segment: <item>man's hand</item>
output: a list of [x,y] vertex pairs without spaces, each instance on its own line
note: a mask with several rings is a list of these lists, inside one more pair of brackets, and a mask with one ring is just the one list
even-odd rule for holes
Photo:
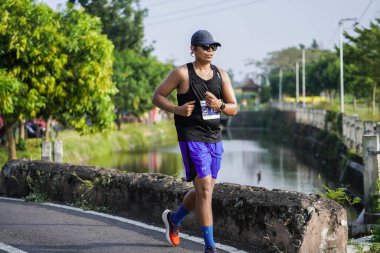
[[220,110],[219,109],[222,103],[220,100],[215,97],[215,95],[208,91],[205,94],[205,100],[207,105],[212,108],[216,110]]
[[191,101],[179,106],[177,106],[175,107],[173,113],[182,116],[187,117],[191,115],[194,109],[195,105],[194,106],[195,101]]

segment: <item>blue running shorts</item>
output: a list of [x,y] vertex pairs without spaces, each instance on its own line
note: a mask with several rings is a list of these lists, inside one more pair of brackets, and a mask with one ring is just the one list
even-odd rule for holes
[[184,142],[180,141],[179,144],[185,168],[186,176],[186,181],[189,182],[193,181],[196,176],[203,178],[210,175],[216,180],[221,164],[222,154],[224,151],[223,146],[221,141],[216,143],[194,142]]

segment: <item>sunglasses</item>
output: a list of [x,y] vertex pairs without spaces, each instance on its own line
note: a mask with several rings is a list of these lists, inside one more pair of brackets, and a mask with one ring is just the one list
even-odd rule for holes
[[212,51],[216,51],[217,49],[217,45],[213,44],[211,45],[197,45],[200,47],[204,50],[207,51],[211,50],[210,49],[210,47]]

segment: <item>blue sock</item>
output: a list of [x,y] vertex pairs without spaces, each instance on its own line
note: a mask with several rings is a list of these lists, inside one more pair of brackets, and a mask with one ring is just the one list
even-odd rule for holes
[[202,230],[206,248],[210,246],[215,247],[215,243],[213,237],[213,226],[204,226],[206,227],[201,227],[201,231]]
[[183,204],[181,204],[178,208],[175,213],[172,214],[171,219],[171,220],[174,224],[179,225],[182,221],[189,213],[189,211],[184,208]]

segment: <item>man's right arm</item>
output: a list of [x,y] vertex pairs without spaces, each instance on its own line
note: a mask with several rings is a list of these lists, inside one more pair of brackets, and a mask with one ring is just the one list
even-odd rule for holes
[[153,104],[162,109],[169,112],[175,113],[176,105],[175,105],[167,98],[173,90],[177,88],[180,82],[180,76],[178,72],[178,69],[174,69],[169,73],[163,81],[156,89],[153,95],[153,96],[152,100]]
[[178,115],[185,116],[190,116],[194,108],[194,101],[192,101],[180,106],[174,104],[167,98],[174,89],[177,89],[180,84],[183,80],[181,70],[180,68],[176,68],[175,70],[171,71],[168,75],[163,81],[156,89],[153,96],[152,100],[153,104],[160,108],[164,110]]

